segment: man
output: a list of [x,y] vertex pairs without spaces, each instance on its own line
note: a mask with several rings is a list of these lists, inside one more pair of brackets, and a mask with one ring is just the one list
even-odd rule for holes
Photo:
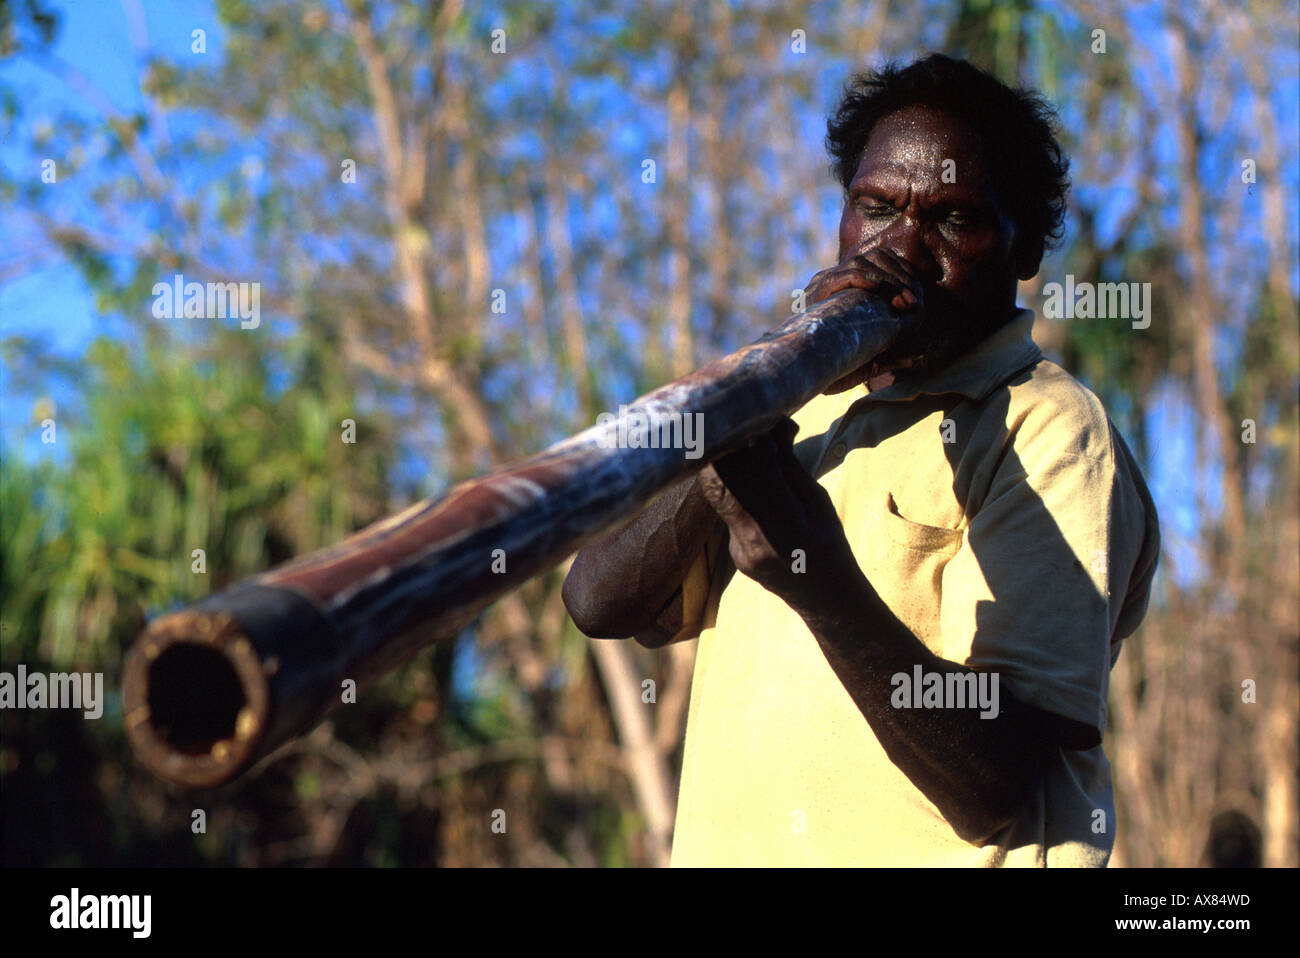
[[634,637],[649,648],[700,636],[689,713],[673,854],[673,865],[1106,865],[1115,828],[1109,765],[1102,749],[1109,670],[1145,612],[1159,544],[1155,510],[1136,463],[1095,396],[1040,353],[1030,337],[1033,312],[1015,307],[1017,280],[1034,277],[1047,244],[1059,237],[1069,181],[1046,103],[958,60],[937,56],[854,78],[829,125],[828,147],[845,194],[837,265],[814,276],[806,292],[812,304],[846,288],[862,289],[918,315],[923,335],[832,387],[772,433],[665,493],[629,526],[581,551],[565,583],[564,602],[580,628],[591,637]]

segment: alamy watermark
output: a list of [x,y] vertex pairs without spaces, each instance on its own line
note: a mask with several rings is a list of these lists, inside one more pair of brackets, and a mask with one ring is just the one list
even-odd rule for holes
[[16,673],[0,672],[0,709],[61,709],[65,708],[82,709],[85,719],[99,719],[103,713],[103,673],[28,673],[25,665],[18,664]]
[[[601,448],[646,448],[683,449],[685,458],[696,459],[701,457],[703,449],[703,413],[689,413],[673,412],[652,414],[638,408],[620,405],[617,414],[605,413],[598,414],[596,426],[601,430],[596,438]],[[608,428],[617,424],[616,431]]]
[[1074,274],[1067,274],[1064,284],[1053,282],[1045,284],[1043,288],[1044,301],[1043,314],[1048,319],[1131,319],[1133,329],[1146,329],[1150,326],[1151,296],[1151,283],[1124,282],[1108,283],[1076,282]]
[[50,927],[57,930],[94,929],[130,929],[134,938],[149,938],[151,933],[151,894],[116,895],[83,895],[77,887],[72,887],[69,895],[57,895],[51,898]]
[[924,672],[921,665],[916,664],[911,675],[905,672],[893,673],[890,684],[895,687],[890,699],[892,707],[899,709],[980,708],[982,720],[996,718],[999,713],[999,675],[995,672]]
[[256,329],[260,324],[260,282],[186,282],[183,274],[175,274],[170,283],[162,282],[154,284],[151,291],[153,296],[152,315],[159,319],[198,318],[215,319],[240,318],[242,329]]

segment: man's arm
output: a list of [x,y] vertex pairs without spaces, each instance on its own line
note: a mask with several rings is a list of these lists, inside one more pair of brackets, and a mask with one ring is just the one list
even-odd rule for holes
[[579,552],[564,582],[561,598],[578,628],[591,638],[626,638],[634,635],[641,644],[654,648],[668,643],[682,627],[682,583],[688,571],[721,521],[699,487],[698,476],[692,476],[667,489],[625,528],[597,540]]
[[961,838],[973,844],[984,845],[1016,817],[1047,756],[1060,744],[1062,720],[1018,701],[1004,688],[999,688],[997,717],[984,718],[977,707],[938,709],[895,708],[890,701],[896,689],[890,677],[902,672],[910,677],[917,663],[925,674],[966,674],[975,671],[934,655],[894,616],[859,571],[857,581],[845,584],[839,594],[814,602],[816,608],[797,609],[818,641],[829,664],[871,726],[892,762],[939,808]]
[[[789,448],[794,424],[786,423],[789,435],[779,441],[773,434],[721,460],[700,476],[704,491],[730,529],[730,552],[738,568],[781,597],[804,619],[831,666],[890,757],[944,815],[959,836],[973,844],[985,844],[1015,818],[1050,752],[1061,745],[1078,748],[1094,746],[1095,730],[1021,703],[1001,688],[997,718],[981,718],[979,709],[905,709],[892,706],[895,673],[911,675],[916,664],[926,673],[967,674],[974,670],[937,657],[896,617],[872,587],[858,565],[827,493],[800,465]],[[791,552],[805,550],[806,572],[792,572]]]

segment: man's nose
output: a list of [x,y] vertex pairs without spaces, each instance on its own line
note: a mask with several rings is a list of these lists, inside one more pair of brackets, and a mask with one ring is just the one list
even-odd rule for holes
[[924,281],[936,282],[942,278],[942,269],[925,241],[925,225],[909,215],[903,214],[894,219],[885,232],[877,237],[876,245],[891,252],[912,266]]

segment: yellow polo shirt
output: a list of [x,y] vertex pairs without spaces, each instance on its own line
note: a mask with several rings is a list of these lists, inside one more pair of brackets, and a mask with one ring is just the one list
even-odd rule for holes
[[[1040,709],[1105,730],[1109,670],[1145,611],[1160,544],[1156,512],[1138,466],[1094,394],[1041,354],[1030,336],[1034,313],[1021,309],[1014,320],[929,380],[817,397],[797,413],[796,454],[829,493],[864,575],[901,621],[939,658],[999,675],[999,688]],[[1109,764],[1102,748],[1056,751],[1016,820],[981,848],[960,839],[933,803],[891,762],[804,623],[783,601],[732,568],[723,537],[713,539],[684,582],[684,637],[699,633],[672,857],[673,866],[1105,866],[1114,842],[1114,806]]]

